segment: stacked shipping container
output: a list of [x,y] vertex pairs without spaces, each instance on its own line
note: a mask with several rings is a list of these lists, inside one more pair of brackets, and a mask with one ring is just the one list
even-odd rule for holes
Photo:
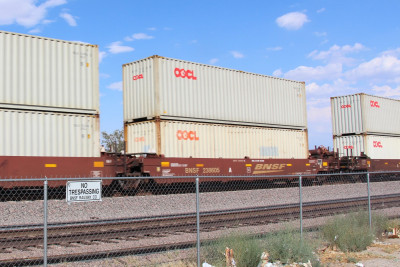
[[123,65],[124,111],[125,135],[128,153],[153,152],[171,157],[241,158],[247,156],[254,158],[306,158],[308,154],[306,104],[304,83],[212,66],[156,56]]
[[96,157],[100,156],[99,125],[98,54],[98,47],[93,45],[0,31],[0,123],[3,129],[0,135],[0,156],[49,156],[72,157]]
[[331,98],[332,117],[332,125],[335,150],[338,150],[341,156],[351,155],[358,156],[363,152],[372,159],[400,159],[400,117],[398,116],[400,109],[400,101],[361,93],[353,95],[334,97]]

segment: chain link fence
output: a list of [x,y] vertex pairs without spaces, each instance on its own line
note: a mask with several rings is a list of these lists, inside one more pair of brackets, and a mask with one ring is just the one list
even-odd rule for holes
[[[330,174],[314,176],[246,176],[168,177],[100,178],[6,179],[0,179],[1,190],[0,195],[0,266],[30,265],[44,265],[60,263],[64,266],[75,266],[79,260],[79,266],[107,265],[122,266],[154,266],[160,264],[167,266],[179,266],[178,262],[184,262],[183,266],[197,266],[212,256],[208,247],[211,242],[228,236],[243,235],[258,237],[290,226],[302,232],[321,227],[331,216],[361,210],[377,212],[389,217],[398,217],[400,213],[399,197],[400,193],[400,172],[382,173]],[[36,186],[24,186],[28,180]],[[373,225],[374,221],[369,217],[369,223]]]

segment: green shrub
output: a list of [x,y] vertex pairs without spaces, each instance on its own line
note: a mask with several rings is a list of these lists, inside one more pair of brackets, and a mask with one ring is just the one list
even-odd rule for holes
[[203,245],[202,248],[203,261],[206,261],[211,264],[215,266],[226,266],[225,253],[226,246],[233,250],[234,254],[234,258],[237,266],[244,267],[251,267],[256,266],[259,264],[262,251],[261,243],[257,238],[241,235],[236,234],[236,235],[227,236],[219,239],[217,241],[209,242]]
[[299,232],[293,229],[287,228],[284,230],[280,231],[270,234],[266,237],[266,249],[270,255],[269,260],[271,262],[280,261],[285,264],[296,262],[301,262],[306,263],[309,259],[312,263],[312,266],[318,266],[319,264],[316,258],[314,251],[315,247],[312,246],[310,241],[306,239],[302,240]]
[[331,246],[335,245],[344,252],[352,252],[365,250],[373,241],[375,237],[380,235],[385,228],[386,230],[387,221],[386,217],[374,215],[372,218],[373,226],[370,230],[368,212],[359,212],[335,217],[322,227],[322,236],[329,242]]

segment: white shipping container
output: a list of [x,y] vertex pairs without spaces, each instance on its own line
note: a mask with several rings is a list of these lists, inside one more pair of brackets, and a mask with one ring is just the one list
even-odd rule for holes
[[60,113],[29,111],[0,109],[0,124],[2,128],[0,132],[0,156],[46,156],[69,157],[100,157],[100,140],[99,117],[95,115],[83,115]]
[[302,130],[242,126],[176,121],[147,121],[145,122],[130,123],[125,125],[125,133],[128,153],[154,152],[158,154],[163,154],[168,157],[233,158],[242,158],[246,156],[253,158],[290,158],[303,159],[308,157],[308,145],[307,132]]
[[339,136],[345,134],[362,134],[360,133],[371,134],[400,135],[400,101],[361,93],[353,95],[334,97],[331,98],[332,117],[332,127],[334,136]]
[[89,113],[94,114],[99,112],[98,56],[98,49],[96,45],[52,39],[15,33],[0,31],[0,108],[13,108],[13,105],[26,105],[25,109],[45,110],[70,109],[79,109],[83,113]]
[[359,156],[363,152],[372,159],[400,159],[400,137],[387,136],[371,135],[351,135],[347,136],[334,137],[334,150],[339,152],[339,156]]
[[300,82],[202,64],[157,56],[153,56],[148,58],[123,65],[124,117],[124,121],[128,123],[138,120],[158,118],[166,119],[248,125],[253,125],[303,129],[307,129],[305,82]]

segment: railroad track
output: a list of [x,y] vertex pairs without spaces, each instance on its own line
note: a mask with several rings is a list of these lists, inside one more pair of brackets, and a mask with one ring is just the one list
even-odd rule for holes
[[[194,246],[196,241],[191,240],[184,242],[166,242],[159,244],[145,246],[140,242],[135,242],[147,238],[172,236],[182,233],[196,233],[196,214],[189,213],[165,216],[132,218],[118,220],[96,221],[77,223],[49,224],[48,229],[48,245],[68,246],[73,243],[89,245],[101,242],[120,242],[129,241],[134,243],[132,247],[108,251],[77,253],[66,255],[52,256],[47,260],[52,263],[75,260],[93,258],[138,254],[164,250],[174,248],[182,248]],[[200,232],[210,232],[225,228],[263,225],[291,220],[299,218],[299,203],[292,204],[207,212],[200,212]],[[0,227],[0,254],[5,253],[10,249],[25,250],[34,247],[43,247],[43,225],[27,225],[25,226]],[[312,218],[325,216],[357,210],[362,206],[366,207],[368,201],[366,197],[358,198],[341,199],[332,201],[312,202],[302,203],[303,218]],[[373,196],[371,200],[373,209],[387,208],[396,206],[400,206],[400,194]],[[0,265],[8,265],[15,266],[19,265],[42,264],[43,258],[30,258],[27,259],[0,260]]]

